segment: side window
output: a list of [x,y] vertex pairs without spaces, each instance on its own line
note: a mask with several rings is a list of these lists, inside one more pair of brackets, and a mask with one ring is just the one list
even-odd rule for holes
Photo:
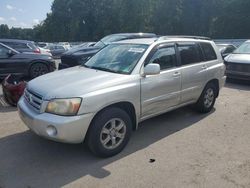
[[205,57],[205,61],[206,60],[208,61],[217,59],[217,56],[211,44],[209,43],[202,42],[204,43],[200,43],[200,45],[203,51]]
[[196,44],[180,44],[182,45],[178,45],[178,48],[180,55],[182,65],[186,65],[196,63],[204,61],[202,59],[202,57],[201,52],[199,48]]
[[157,50],[151,59],[149,63],[153,63],[161,65],[160,66],[161,70],[165,70],[176,66],[177,62],[176,60],[176,56],[175,47],[173,46],[169,47],[164,47]]
[[15,47],[13,43],[9,42],[3,42],[3,44],[4,44],[14,49],[15,49]]
[[57,49],[62,50],[64,50],[64,47],[60,46],[58,46]]
[[3,59],[8,58],[8,52],[9,50],[3,46],[0,45],[0,59]]
[[14,49],[29,49],[29,47],[24,43],[10,42],[5,42],[4,44]]
[[225,48],[227,49],[223,52],[227,54],[228,53],[232,53],[236,48],[232,46],[227,47],[229,48]]

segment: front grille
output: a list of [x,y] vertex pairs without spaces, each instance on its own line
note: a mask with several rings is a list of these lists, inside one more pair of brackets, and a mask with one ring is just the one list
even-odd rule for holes
[[42,96],[39,95],[26,89],[24,93],[24,96],[27,102],[34,108],[39,111],[40,111],[43,100],[42,101]]
[[235,63],[226,63],[227,69],[227,70],[232,71],[243,72],[250,73],[250,64]]

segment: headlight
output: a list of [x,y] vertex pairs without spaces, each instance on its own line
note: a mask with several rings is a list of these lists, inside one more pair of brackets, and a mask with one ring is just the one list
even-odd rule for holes
[[81,104],[82,99],[80,98],[73,98],[71,99],[55,99],[50,101],[47,106],[46,111],[48,113],[65,116],[72,116],[77,115],[79,109]]

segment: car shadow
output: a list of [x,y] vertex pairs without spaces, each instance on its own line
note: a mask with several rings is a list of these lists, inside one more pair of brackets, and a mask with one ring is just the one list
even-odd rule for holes
[[226,88],[236,89],[246,91],[250,91],[250,81],[244,80],[231,79],[227,79],[227,81],[225,85]]
[[[141,123],[139,129],[135,132],[133,134],[129,143],[123,152],[111,158],[105,159],[97,158],[89,152],[85,145],[81,144],[77,145],[63,144],[50,141],[41,138],[37,136],[30,131],[14,134],[0,139],[0,187],[61,187],[87,175],[100,179],[104,178],[115,172],[106,170],[105,167],[110,164],[147,147],[179,131],[182,131],[200,121],[210,114],[200,114],[193,111],[187,107],[147,120]],[[214,109],[211,113],[212,113],[216,110]]]

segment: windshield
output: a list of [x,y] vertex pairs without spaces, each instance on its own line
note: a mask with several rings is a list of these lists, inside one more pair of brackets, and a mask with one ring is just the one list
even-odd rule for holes
[[113,42],[123,40],[121,39],[126,39],[126,37],[122,35],[111,35],[107,36],[103,38],[93,46],[102,48],[109,44]]
[[250,42],[246,42],[244,43],[235,50],[234,53],[239,54],[250,54]]
[[84,65],[83,66],[94,69],[123,74],[130,74],[136,65],[139,60],[142,56],[146,50],[148,46],[147,45],[135,44],[111,44],[100,51],[94,56]]

